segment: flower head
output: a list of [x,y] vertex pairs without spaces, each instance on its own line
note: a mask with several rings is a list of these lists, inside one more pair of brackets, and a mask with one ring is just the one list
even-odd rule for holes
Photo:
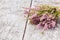
[[39,7],[41,6],[37,6],[35,7],[30,9],[31,8],[27,8],[31,10],[30,11],[30,12],[26,10],[27,14],[29,14],[29,19],[31,24],[33,24],[37,25],[38,28],[42,28],[41,27],[45,29],[51,29],[56,27],[58,14],[60,13],[60,12],[55,9],[57,8],[53,8],[48,6],[44,7],[44,6]]

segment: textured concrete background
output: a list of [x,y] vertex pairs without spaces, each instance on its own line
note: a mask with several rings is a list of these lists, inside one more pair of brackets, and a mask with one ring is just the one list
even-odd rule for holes
[[[45,31],[43,35],[41,34],[41,30],[36,28],[37,29],[33,29],[35,28],[35,26],[28,23],[27,29],[25,37],[25,40],[60,40],[60,24],[58,24],[58,26],[55,30],[51,30]],[[46,5],[59,6],[60,8],[60,0],[33,0],[32,6],[37,5],[42,5],[46,4]]]
[[[24,15],[24,11],[22,10],[25,10],[21,7],[29,7],[30,3],[31,0],[0,0],[0,40],[22,40],[23,30],[24,30],[25,22],[26,21]],[[45,34],[43,35],[40,34],[40,30],[36,30],[38,29],[34,30],[34,27],[28,23],[26,34],[24,39],[27,40],[60,40],[60,29],[59,31],[60,28],[55,28],[57,29],[52,31],[50,30],[45,32]],[[60,1],[58,0],[33,0],[32,6],[35,5],[41,4],[45,4],[54,5],[55,6],[56,5],[60,6]],[[59,25],[59,24],[58,23],[58,25]]]
[[25,23],[24,12],[22,7],[29,7],[30,1],[31,0],[0,0],[0,40],[21,40],[22,38],[22,36],[24,28]]

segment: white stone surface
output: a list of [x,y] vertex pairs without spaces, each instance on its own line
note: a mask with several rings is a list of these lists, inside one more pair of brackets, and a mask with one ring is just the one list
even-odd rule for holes
[[31,0],[0,0],[0,40],[21,40],[22,38],[23,33],[25,24],[24,9],[21,7],[29,7],[30,1]]
[[[23,33],[26,19],[25,19],[24,15],[24,11],[22,10],[25,10],[21,7],[29,7],[30,5],[30,1],[32,0],[0,0],[0,40],[22,40]],[[44,32],[44,35],[41,34],[41,30],[37,29],[34,30],[35,26],[28,23],[27,28],[27,29],[24,40],[60,40],[60,28],[59,24],[60,25],[59,23],[58,25],[59,27],[55,29],[56,30],[49,30]],[[33,5],[31,6],[42,4],[47,4],[56,6],[60,6],[60,0],[33,0],[33,4],[32,2]]]
[[[58,24],[58,27],[55,29],[54,30],[49,30],[44,32],[44,34],[41,33],[41,29],[37,29],[37,28],[36,29],[35,26],[28,23],[28,26],[27,26],[27,31],[26,31],[25,40],[60,40],[60,24]],[[33,0],[32,6],[35,6],[35,5],[45,5],[46,3],[47,5],[52,5],[52,6],[60,6],[60,0]],[[35,28],[35,29],[34,28]]]

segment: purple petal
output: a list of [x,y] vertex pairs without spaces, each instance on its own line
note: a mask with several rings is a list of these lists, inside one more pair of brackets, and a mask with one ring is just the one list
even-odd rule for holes
[[51,25],[52,23],[52,27],[55,27],[56,23],[55,21],[52,21]]

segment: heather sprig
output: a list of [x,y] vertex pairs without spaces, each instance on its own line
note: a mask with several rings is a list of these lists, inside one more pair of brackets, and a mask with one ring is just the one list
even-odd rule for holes
[[[42,28],[41,27],[45,30],[50,29],[52,29],[56,27],[57,22],[60,12],[60,11],[58,11],[56,7],[48,6],[35,6],[34,8],[30,8],[32,9],[28,8],[26,8],[25,13],[28,14],[29,14],[29,19],[31,24],[37,25],[38,28]],[[29,9],[31,10],[30,11],[30,12],[26,10],[30,10]]]

